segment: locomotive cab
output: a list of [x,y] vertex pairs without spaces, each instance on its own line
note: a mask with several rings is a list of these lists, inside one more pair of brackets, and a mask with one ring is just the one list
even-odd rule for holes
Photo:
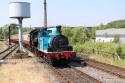
[[33,48],[37,48],[38,46],[38,32],[37,31],[34,31],[30,32],[30,47]]
[[55,26],[57,27],[53,27],[47,28],[48,34],[50,36],[54,36],[62,34],[61,33],[61,26]]

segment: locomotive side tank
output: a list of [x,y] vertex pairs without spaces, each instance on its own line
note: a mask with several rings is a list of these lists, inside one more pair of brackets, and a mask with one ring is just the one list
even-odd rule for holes
[[67,63],[72,59],[70,58],[75,57],[75,53],[72,48],[72,46],[69,46],[69,43],[68,38],[61,34],[61,26],[54,26],[56,27],[40,28],[36,29],[30,32],[30,43],[31,49],[32,51],[36,51],[37,49],[37,53],[40,55],[38,56],[52,64],[55,63],[53,64],[58,63]]

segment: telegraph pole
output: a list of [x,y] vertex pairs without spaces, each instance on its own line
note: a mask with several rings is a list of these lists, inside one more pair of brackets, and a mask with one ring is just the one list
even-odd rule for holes
[[47,4],[46,0],[44,0],[44,27],[47,27]]

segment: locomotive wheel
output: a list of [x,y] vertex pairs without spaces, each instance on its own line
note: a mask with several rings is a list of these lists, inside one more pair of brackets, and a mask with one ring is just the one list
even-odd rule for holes
[[39,57],[43,59],[45,61],[50,64],[52,64],[52,63],[51,59],[48,59],[46,55],[42,53]]
[[43,59],[45,55],[42,53],[41,53],[39,57]]

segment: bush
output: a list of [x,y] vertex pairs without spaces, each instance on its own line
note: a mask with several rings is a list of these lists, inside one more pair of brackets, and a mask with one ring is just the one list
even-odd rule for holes
[[120,43],[120,35],[118,34],[117,33],[114,37],[114,38],[113,42],[116,43]]
[[124,54],[122,49],[124,49],[120,46],[118,46],[116,50],[117,53],[120,58],[123,59],[125,58],[125,52]]
[[[90,33],[89,35],[87,31],[86,33],[86,30],[82,27],[72,28],[74,27],[66,27],[62,29],[62,34],[66,36],[66,38],[67,36],[69,40],[71,45],[73,46],[75,52],[76,51],[78,53],[80,53],[84,55],[89,55],[93,53],[93,49],[100,51],[106,52],[108,53],[112,53],[116,54],[116,52],[119,56],[119,57],[123,59],[124,57],[125,59],[125,46],[124,44],[120,44],[120,48],[119,45],[119,35],[115,35],[114,42],[115,43],[103,43],[105,42],[97,43],[93,41],[93,40],[88,37],[90,37]],[[95,36],[95,29],[92,29],[91,37],[94,38]],[[101,55],[107,56],[105,53],[101,53]],[[107,54],[110,55],[111,55],[112,58],[112,54]]]
[[120,58],[122,58],[122,49],[119,45],[116,50],[117,53]]
[[62,30],[62,34],[66,36],[67,38],[68,36],[68,38],[70,42],[70,43],[74,45],[75,44],[82,44],[86,42],[87,40],[88,42],[88,39],[87,34],[88,34],[84,28],[85,27],[74,27],[76,28],[68,27],[64,27]]

